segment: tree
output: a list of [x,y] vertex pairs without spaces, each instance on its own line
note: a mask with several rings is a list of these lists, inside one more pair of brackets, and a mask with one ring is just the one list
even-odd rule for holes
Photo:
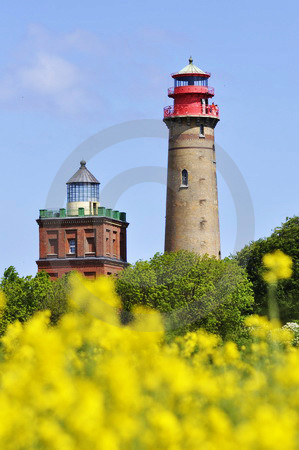
[[53,283],[48,274],[44,272],[40,272],[34,277],[28,276],[24,277],[20,277],[13,266],[5,270],[3,277],[0,284],[0,288],[5,295],[6,299],[6,306],[3,312],[0,322],[0,334],[3,334],[8,324],[18,320],[21,322],[28,320],[37,310],[50,309],[51,313],[51,323],[56,323],[60,317],[67,309],[67,290],[68,284],[65,276]]
[[68,273],[54,281],[50,281],[52,286],[51,290],[48,294],[43,300],[40,309],[46,309],[50,310],[51,314],[50,319],[52,325],[56,325],[60,318],[64,314],[68,311],[68,294],[70,286],[69,285],[69,277],[72,272],[68,272]]
[[299,319],[299,217],[286,218],[286,222],[279,227],[275,228],[271,236],[258,240],[247,245],[233,257],[238,262],[241,267],[245,268],[253,285],[254,295],[255,300],[254,307],[254,312],[261,315],[267,315],[268,311],[267,298],[267,285],[263,279],[262,274],[264,270],[262,262],[263,255],[270,253],[278,249],[291,257],[293,261],[293,274],[291,278],[284,280],[279,280],[277,288],[277,299],[279,307],[280,317],[283,323]]
[[158,254],[148,261],[139,261],[122,272],[116,282],[116,289],[122,300],[124,310],[130,312],[135,305],[141,305],[153,308],[162,313],[169,334],[181,334],[202,327],[210,332],[219,334],[223,339],[238,339],[244,331],[243,324],[244,315],[250,311],[253,301],[253,296],[250,283],[244,270],[240,268],[236,262],[228,260],[219,261],[214,258],[204,257],[185,251],[181,251],[172,253]]

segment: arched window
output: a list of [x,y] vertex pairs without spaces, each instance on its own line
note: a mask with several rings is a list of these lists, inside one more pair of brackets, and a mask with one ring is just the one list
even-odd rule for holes
[[188,171],[185,169],[183,169],[182,172],[182,186],[188,186]]

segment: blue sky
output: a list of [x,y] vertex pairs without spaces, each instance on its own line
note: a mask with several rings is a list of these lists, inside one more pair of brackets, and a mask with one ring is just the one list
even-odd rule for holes
[[[11,264],[23,275],[35,273],[38,254],[38,228],[35,221],[39,209],[45,206],[52,181],[68,157],[70,162],[65,174],[67,180],[79,166],[79,161],[70,158],[71,153],[91,136],[125,121],[136,121],[144,119],[162,120],[163,107],[171,103],[167,96],[167,88],[173,84],[170,74],[184,67],[191,54],[196,65],[213,73],[209,84],[215,88],[215,102],[220,106],[221,120],[216,129],[216,141],[232,159],[241,172],[251,195],[255,216],[255,238],[266,236],[287,217],[298,214],[298,30],[299,3],[294,1],[209,2],[155,1],[148,2],[122,1],[101,2],[90,0],[80,2],[57,0],[46,2],[31,0],[24,2],[12,0],[1,5],[0,78],[1,162],[1,191],[2,213],[0,241],[0,273]],[[165,206],[165,185],[154,181],[134,184],[119,197],[115,208],[126,211],[130,225],[128,232],[128,257],[130,262],[150,257],[157,251],[163,251]],[[88,162],[88,167],[101,182],[101,191],[105,193],[105,185],[129,169],[152,166],[165,168],[167,163],[166,126],[163,137],[140,137],[115,144],[99,152],[93,150],[94,155]],[[236,215],[233,198],[226,181],[219,172],[218,180],[222,254],[227,255],[234,251],[236,235]]]

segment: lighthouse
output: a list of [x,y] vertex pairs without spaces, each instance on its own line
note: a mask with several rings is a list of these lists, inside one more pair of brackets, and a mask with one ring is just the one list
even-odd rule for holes
[[74,270],[78,271],[86,277],[93,279],[100,275],[116,275],[127,266],[127,228],[129,224],[126,219],[126,213],[100,206],[99,187],[100,183],[86,167],[86,161],[82,160],[79,168],[76,172],[67,182],[67,203],[66,208],[46,209],[41,209],[37,222],[39,226],[39,238],[40,256],[37,262],[38,270],[47,272],[53,281],[57,278]]
[[165,251],[171,252],[183,249],[203,255],[215,256],[220,259],[220,241],[215,147],[214,130],[219,120],[219,107],[213,103],[214,89],[207,84],[211,74],[198,68],[190,57],[188,65],[178,72],[172,75],[174,86],[168,89],[168,96],[174,100],[173,105],[164,108],[164,121],[169,131],[167,190],[165,244]]

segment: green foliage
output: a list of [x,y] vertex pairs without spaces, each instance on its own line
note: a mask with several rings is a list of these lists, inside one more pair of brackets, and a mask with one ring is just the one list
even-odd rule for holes
[[60,318],[64,314],[68,311],[68,303],[67,299],[69,288],[69,278],[71,271],[55,281],[50,281],[52,288],[48,294],[44,299],[41,306],[41,310],[47,309],[51,311],[51,315],[50,319],[52,325],[56,325]]
[[67,311],[67,277],[65,276],[54,282],[51,281],[49,276],[44,272],[40,272],[34,277],[29,276],[20,278],[14,267],[12,266],[5,270],[3,277],[0,284],[0,289],[4,292],[6,299],[6,306],[0,321],[0,334],[3,334],[8,324],[17,320],[23,322],[27,320],[38,310],[49,309],[51,312],[51,323],[55,324],[63,313]]
[[279,308],[280,318],[284,323],[290,321],[299,320],[299,217],[287,218],[287,220],[281,227],[276,227],[270,237],[258,240],[244,247],[234,258],[247,271],[249,278],[253,284],[254,296],[255,300],[254,307],[254,313],[261,315],[268,315],[267,294],[267,285],[262,276],[263,270],[262,258],[264,254],[271,253],[275,250],[279,249],[292,258],[293,262],[293,274],[291,278],[284,280],[279,280],[277,288],[277,299]]
[[244,331],[243,318],[251,309],[253,298],[251,287],[244,270],[239,267],[236,262],[228,260],[219,261],[213,258],[204,257],[185,251],[181,251],[173,253],[157,254],[148,261],[139,261],[122,272],[116,282],[116,289],[122,300],[125,311],[131,311],[136,304],[157,309],[162,312],[169,335],[183,334],[201,327],[212,333],[218,334],[224,339],[241,339]]

